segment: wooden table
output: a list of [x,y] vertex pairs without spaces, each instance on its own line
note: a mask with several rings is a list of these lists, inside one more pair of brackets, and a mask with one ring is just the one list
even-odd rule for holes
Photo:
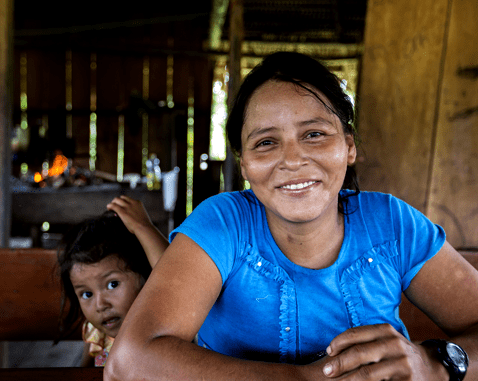
[[97,368],[22,368],[0,369],[0,380],[5,381],[103,381],[103,367]]
[[53,225],[74,225],[88,218],[97,217],[106,210],[106,206],[114,197],[125,195],[142,201],[153,223],[166,235],[168,231],[168,225],[169,213],[163,209],[163,195],[161,190],[149,191],[144,187],[132,189],[128,186],[123,186],[117,183],[109,184],[55,189],[49,188],[20,190],[12,189],[12,224],[28,225],[37,229],[46,221]]

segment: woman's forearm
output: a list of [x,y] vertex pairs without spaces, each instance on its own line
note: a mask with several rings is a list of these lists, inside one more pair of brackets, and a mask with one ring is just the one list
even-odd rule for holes
[[288,364],[280,364],[243,360],[220,354],[175,337],[167,336],[154,339],[148,344],[135,349],[131,346],[114,346],[107,362],[104,374],[104,381],[118,381],[141,380],[149,381],[170,380],[246,380],[250,381],[261,380],[313,380],[320,381],[326,379],[322,372],[322,366],[317,364],[305,366],[296,366]]

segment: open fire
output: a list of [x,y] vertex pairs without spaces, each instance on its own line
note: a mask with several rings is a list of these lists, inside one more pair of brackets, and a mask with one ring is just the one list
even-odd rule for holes
[[51,177],[58,176],[64,173],[65,171],[68,167],[68,159],[63,155],[56,155],[53,162],[52,167],[48,169],[48,171],[44,173],[36,172],[34,176],[34,180],[37,184],[48,177]]

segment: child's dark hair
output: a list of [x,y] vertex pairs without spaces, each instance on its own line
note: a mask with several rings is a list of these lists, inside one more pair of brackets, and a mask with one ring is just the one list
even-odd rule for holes
[[79,302],[73,288],[70,278],[70,272],[73,266],[78,263],[91,264],[96,263],[111,255],[115,255],[124,262],[126,271],[132,271],[141,275],[144,281],[148,278],[151,268],[146,255],[141,245],[135,235],[129,232],[119,217],[113,211],[108,211],[97,218],[88,220],[73,227],[63,238],[58,248],[58,264],[62,287],[61,307],[59,321],[59,336],[55,343],[67,337],[76,331],[82,322],[82,314]]

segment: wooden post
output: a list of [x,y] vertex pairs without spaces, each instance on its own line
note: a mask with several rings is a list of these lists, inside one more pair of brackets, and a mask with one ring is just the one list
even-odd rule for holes
[[478,143],[478,67],[476,59],[478,52],[478,3],[474,0],[423,0],[419,1],[369,0],[368,4],[359,103],[359,130],[364,144],[357,159],[357,170],[362,190],[374,190],[393,194],[425,213],[432,221],[444,227],[449,242],[457,249],[470,249],[478,247],[478,210],[476,201],[478,190],[478,157],[476,150]]
[[438,104],[435,146],[426,213],[428,217],[445,228],[448,241],[457,248],[478,248],[478,206],[476,201],[478,192],[478,157],[477,153],[478,141],[478,25],[478,2],[474,0],[453,0],[450,8],[447,32],[441,91]]
[[8,247],[10,238],[11,220],[11,192],[10,188],[11,166],[11,139],[13,100],[13,14],[14,0],[0,0],[0,247]]
[[396,1],[392,0],[368,0],[367,10],[362,68],[358,101],[359,109],[358,129],[363,142],[357,158],[357,168],[361,189],[390,193],[404,200],[421,211],[425,211],[431,160],[433,153],[437,100],[441,83],[441,65],[443,54],[449,0]]
[[[243,0],[230,0],[230,47],[229,72],[228,101],[228,108],[231,109],[232,103],[239,89],[242,80],[241,73],[241,66],[242,44],[244,36],[243,9]],[[225,191],[229,191],[238,190],[236,165],[234,156],[228,146],[226,158],[224,165],[224,177]]]
[[[12,122],[13,88],[12,74],[13,72],[13,0],[0,0],[0,247],[8,247],[10,235],[11,211],[11,194],[10,190],[11,160],[10,134]],[[9,363],[8,342],[4,341],[0,341],[0,368],[9,368]]]

